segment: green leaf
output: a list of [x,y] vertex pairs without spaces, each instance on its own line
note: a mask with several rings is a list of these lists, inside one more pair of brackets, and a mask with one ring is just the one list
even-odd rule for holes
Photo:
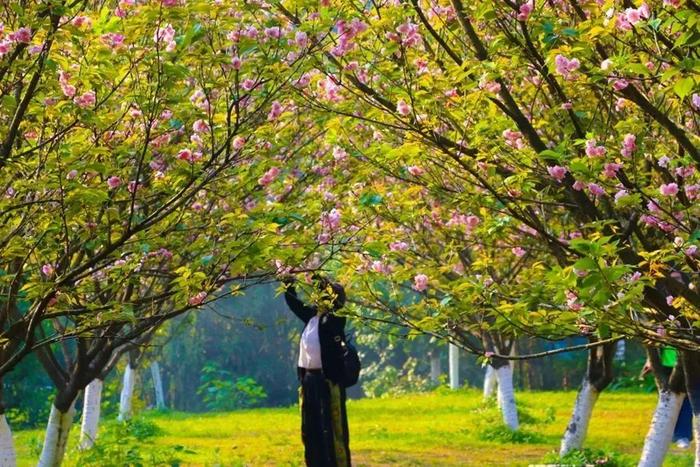
[[692,77],[686,77],[677,81],[673,88],[676,94],[682,99],[689,95],[693,91],[694,85],[694,81]]
[[360,197],[360,205],[367,207],[376,205],[381,204],[382,200],[382,196],[376,193],[366,193]]

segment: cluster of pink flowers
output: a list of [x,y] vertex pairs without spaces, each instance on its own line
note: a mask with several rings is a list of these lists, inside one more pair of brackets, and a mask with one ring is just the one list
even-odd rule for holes
[[94,91],[88,91],[79,96],[74,97],[73,101],[77,105],[82,108],[86,108],[94,106],[96,102],[96,97]]
[[517,20],[522,21],[527,21],[527,20],[534,9],[534,0],[529,0],[521,5],[520,5],[518,14],[517,15]]
[[555,67],[556,71],[566,79],[574,79],[574,72],[580,68],[580,62],[577,58],[569,59],[559,53],[555,58]]
[[67,72],[61,71],[59,74],[59,84],[63,93],[66,97],[73,98],[76,93],[76,88],[68,82],[70,76]]
[[92,28],[92,22],[90,18],[86,16],[82,15],[79,15],[74,18],[71,22],[72,25],[78,28],[82,28],[83,26],[89,29]]
[[197,119],[193,124],[193,131],[196,133],[206,133],[210,132],[210,127],[208,123],[202,119]]
[[179,151],[177,155],[177,159],[188,162],[188,163],[193,164],[200,161],[203,156],[201,152],[197,151],[193,151],[188,148]]
[[100,39],[102,43],[111,48],[117,50],[124,46],[124,41],[125,37],[123,34],[115,33],[109,33],[101,34]]
[[0,22],[0,58],[1,58],[12,50],[12,47],[17,43],[30,43],[32,36],[31,30],[27,27],[22,27],[15,31],[8,34],[7,38],[3,38],[3,33],[4,25]]
[[470,214],[468,215],[456,213],[453,213],[450,219],[446,224],[448,226],[463,226],[467,232],[471,232],[479,225],[481,221],[479,217],[475,215]]
[[414,276],[414,280],[413,289],[419,292],[424,292],[428,287],[428,281],[429,279],[427,275],[423,274],[418,274]]
[[107,179],[107,184],[110,190],[111,189],[115,189],[122,185],[122,179],[117,176],[112,176]]
[[322,212],[320,222],[323,229],[331,232],[336,231],[340,228],[341,222],[341,212],[335,208],[323,213]]
[[418,46],[421,42],[422,38],[419,31],[418,25],[408,21],[396,27],[396,30],[399,35],[400,40],[403,45],[409,48]]
[[561,183],[565,177],[568,171],[566,167],[555,165],[556,166],[551,166],[547,168],[549,175],[553,178],[558,182]]
[[41,272],[48,278],[52,277],[55,273],[55,269],[53,265],[49,263],[45,264],[41,267]]
[[171,52],[175,50],[177,46],[175,39],[175,35],[176,31],[171,24],[167,24],[165,27],[161,27],[157,28],[155,33],[153,39],[156,44],[160,44],[162,41],[166,43],[166,48],[164,49],[168,52]]
[[418,177],[424,174],[424,169],[418,166],[413,165],[415,166],[408,166],[407,169],[408,173],[412,175],[413,176]]
[[278,176],[281,170],[277,167],[273,167],[266,171],[264,175],[258,179],[258,183],[263,186],[267,186],[271,184]]
[[567,301],[567,305],[571,311],[580,311],[582,307],[582,304],[578,302],[578,298],[577,294],[572,291],[567,291],[566,293]]
[[585,152],[588,157],[601,157],[605,156],[606,152],[606,148],[601,145],[596,145],[597,143],[596,139],[590,139],[586,141]]
[[281,115],[283,112],[283,108],[279,101],[274,100],[271,105],[271,108],[268,114],[268,121],[274,121],[278,119]]
[[511,251],[515,256],[519,258],[524,256],[527,252],[525,249],[519,246],[518,246],[511,248]]
[[634,152],[637,148],[636,143],[636,136],[632,134],[626,134],[623,139],[622,148],[620,152],[622,156],[627,158],[631,157]]
[[189,305],[193,306],[197,306],[202,304],[206,298],[208,294],[204,291],[202,291],[189,298],[188,303]]
[[521,149],[525,147],[525,143],[524,142],[522,133],[518,131],[514,131],[510,129],[505,129],[502,133],[503,138],[506,140],[506,144],[517,149]]
[[501,91],[501,85],[497,82],[492,80],[488,80],[485,76],[480,79],[479,84],[479,88],[488,91],[486,92],[497,93]]
[[380,260],[374,260],[369,266],[369,270],[376,273],[385,274],[390,274],[392,271],[392,267]]
[[355,45],[354,40],[358,35],[367,30],[368,25],[356,18],[355,18],[348,22],[344,20],[340,20],[336,23],[336,27],[338,34],[338,44],[331,49],[331,54],[337,57],[340,57],[346,54],[353,49]]
[[233,149],[240,150],[245,146],[246,140],[244,137],[240,136],[235,136],[232,142]]
[[396,108],[398,113],[403,116],[407,116],[410,115],[411,111],[411,106],[402,99],[400,99],[397,103],[397,104]]
[[623,90],[629,86],[629,81],[623,78],[621,78],[617,76],[612,76],[608,78],[608,81],[612,86],[615,91],[619,92]]
[[390,251],[404,251],[408,249],[408,245],[406,242],[402,241],[396,241],[391,243],[390,242],[389,247]]
[[615,178],[620,168],[622,168],[622,164],[616,163],[606,163],[604,166],[603,173],[602,171],[602,176],[608,178]]
[[627,8],[625,11],[618,14],[615,25],[619,30],[626,31],[632,30],[633,26],[644,19],[649,19],[650,15],[650,11],[647,4],[643,3],[639,8]]
[[589,183],[587,187],[589,192],[595,197],[600,197],[604,195],[605,195],[605,190],[599,185],[595,183]]
[[679,189],[677,183],[669,183],[667,184],[662,184],[659,188],[659,192],[664,196],[674,196],[678,193]]

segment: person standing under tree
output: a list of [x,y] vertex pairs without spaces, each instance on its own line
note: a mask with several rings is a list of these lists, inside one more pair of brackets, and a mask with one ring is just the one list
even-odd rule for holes
[[300,342],[298,364],[298,373],[300,384],[301,427],[302,441],[304,445],[306,465],[310,467],[351,467],[346,402],[344,360],[345,345],[344,331],[346,318],[334,314],[345,305],[345,291],[340,284],[330,282],[322,278],[317,280],[319,296],[316,305],[308,305],[298,298],[294,284],[294,278],[287,277],[282,280],[286,287],[285,299],[292,312],[305,323]]

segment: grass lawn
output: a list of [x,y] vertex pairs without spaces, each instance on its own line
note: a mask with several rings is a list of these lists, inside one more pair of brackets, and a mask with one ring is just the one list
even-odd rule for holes
[[[348,402],[353,466],[398,466],[449,465],[472,466],[507,465],[523,466],[537,463],[556,449],[571,411],[576,392],[532,392],[516,394],[521,413],[522,433],[514,437],[499,427],[499,415],[496,408],[481,401],[481,392],[472,389],[451,392],[443,391],[384,399],[353,400]],[[149,453],[164,450],[175,452],[182,465],[270,465],[303,466],[303,452],[300,439],[298,407],[209,414],[194,414],[173,412],[145,414],[145,420],[156,423],[160,432],[140,443],[123,439],[113,433],[102,438],[108,448],[94,465],[124,465],[123,452],[136,444],[145,465],[162,464],[163,458],[149,458]],[[586,447],[621,453],[624,464],[636,465],[656,400],[656,394],[603,393],[595,408]],[[41,437],[41,430],[17,432],[15,440],[20,466],[35,465]],[[79,458],[75,449],[79,428],[76,424],[73,429],[64,465],[83,465],[90,462]],[[674,446],[665,466],[693,466],[691,451],[680,452]],[[109,433],[116,429],[116,424],[111,422],[101,431]]]

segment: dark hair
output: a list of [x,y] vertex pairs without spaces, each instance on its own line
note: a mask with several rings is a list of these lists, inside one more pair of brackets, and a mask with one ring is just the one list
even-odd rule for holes
[[330,285],[335,296],[333,303],[334,310],[337,310],[341,308],[345,305],[346,301],[346,294],[343,286],[338,283],[331,283]]

